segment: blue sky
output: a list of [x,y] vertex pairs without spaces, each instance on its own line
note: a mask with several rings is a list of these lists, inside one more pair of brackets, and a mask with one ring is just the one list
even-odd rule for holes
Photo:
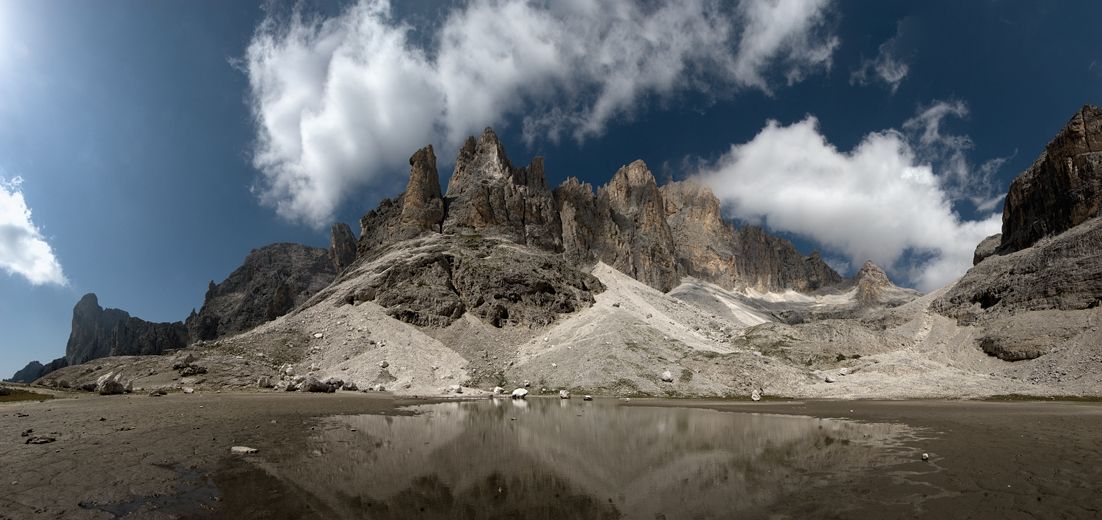
[[1000,194],[1080,105],[1102,102],[1102,49],[1091,21],[1102,18],[1099,2],[833,2],[806,0],[712,4],[708,1],[611,3],[592,13],[584,2],[474,2],[461,4],[352,2],[291,5],[250,5],[244,2],[105,2],[0,0],[0,251],[0,374],[8,375],[31,359],[47,361],[63,354],[73,304],[85,292],[97,292],[101,303],[153,321],[176,321],[201,304],[208,280],[222,280],[252,248],[281,240],[326,246],[329,221],[351,222],[404,184],[408,155],[425,143],[435,144],[445,182],[460,138],[493,124],[515,163],[543,154],[552,185],[571,175],[598,184],[635,157],[644,159],[660,179],[699,176],[713,185],[734,220],[763,222],[807,250],[820,247],[841,269],[873,257],[900,283],[930,289],[960,273],[976,241],[997,225]]

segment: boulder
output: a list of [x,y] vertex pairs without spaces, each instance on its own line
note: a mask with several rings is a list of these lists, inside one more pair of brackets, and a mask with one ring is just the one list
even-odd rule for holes
[[257,387],[263,389],[268,389],[273,387],[272,380],[270,376],[259,376],[257,383]]
[[973,265],[976,265],[988,257],[996,255],[1001,244],[1002,236],[1000,233],[988,237],[981,241],[977,246],[974,252],[973,261]]
[[593,401],[593,396],[588,394],[583,397],[584,402],[585,401]]
[[529,393],[527,389],[523,388],[516,388],[511,394],[511,399],[525,399]]
[[245,446],[232,446],[230,449],[230,453],[239,455],[252,454],[258,453],[258,449]]
[[560,399],[570,399],[570,392],[567,390],[563,389],[559,391],[559,395]]
[[126,393],[126,386],[121,383],[121,374],[117,374],[110,372],[99,377],[96,381],[95,392],[101,395],[116,395]]
[[674,377],[672,373],[668,370],[662,372],[661,377],[660,375],[661,381],[666,382],[672,383],[674,381]]
[[358,386],[353,382],[349,381],[350,382],[345,382],[341,388],[342,390],[355,392],[359,390]]

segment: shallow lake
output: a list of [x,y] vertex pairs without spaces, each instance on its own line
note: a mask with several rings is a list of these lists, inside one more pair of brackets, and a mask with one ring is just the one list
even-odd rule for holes
[[911,477],[940,470],[936,464],[922,462],[916,443],[935,433],[902,425],[798,416],[727,412],[675,407],[623,406],[621,401],[535,398],[526,401],[503,399],[417,405],[399,409],[400,414],[335,416],[320,419],[302,446],[289,446],[248,472],[239,468],[216,480],[229,501],[224,512],[239,506],[244,517],[254,508],[232,497],[267,490],[282,506],[269,505],[274,517],[282,511],[321,512],[328,518],[627,518],[664,519],[802,517],[809,514],[833,516],[860,509],[860,505],[836,499],[836,490],[880,495],[907,510],[940,491]]

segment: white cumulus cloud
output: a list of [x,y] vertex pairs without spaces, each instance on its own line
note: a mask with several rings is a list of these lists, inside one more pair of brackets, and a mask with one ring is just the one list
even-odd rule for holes
[[733,4],[713,0],[579,1],[473,0],[450,9],[427,38],[395,16],[386,0],[360,0],[329,19],[299,13],[286,17],[270,16],[259,25],[240,64],[249,79],[249,95],[257,130],[253,162],[262,175],[253,190],[283,217],[317,226],[325,225],[345,196],[367,186],[388,189],[403,175],[408,154],[427,143],[442,145],[441,153],[453,153],[462,139],[488,125],[502,125],[510,116],[524,116],[522,129],[527,140],[567,136],[579,141],[602,134],[612,120],[630,117],[654,102],[692,91],[720,98],[742,89],[756,89],[769,93],[778,76],[791,83],[817,71],[828,70],[839,40],[828,31],[829,0],[748,0]]
[[10,180],[0,177],[0,267],[10,275],[18,275],[23,277],[33,285],[52,284],[64,286],[68,283],[63,273],[62,268],[52,249],[33,222],[21,189],[22,179],[17,176]]
[[850,265],[860,265],[868,258],[921,290],[928,291],[944,286],[969,268],[976,243],[1001,229],[1001,213],[982,214],[978,220],[965,220],[953,209],[952,181],[923,158],[920,148],[948,138],[936,128],[924,127],[914,143],[905,131],[890,130],[868,133],[852,151],[840,151],[820,133],[817,120],[810,116],[786,127],[772,120],[749,142],[735,145],[714,163],[703,166],[699,174],[713,189],[734,217],[747,221],[764,221],[772,229],[793,233],[816,241],[833,254],[843,256]]

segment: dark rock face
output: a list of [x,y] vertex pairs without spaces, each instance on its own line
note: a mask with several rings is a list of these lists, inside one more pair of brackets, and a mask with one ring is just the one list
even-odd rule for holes
[[516,325],[527,326],[550,324],[560,314],[572,312],[589,306],[594,302],[593,294],[605,289],[596,278],[569,265],[560,256],[536,250],[521,248],[500,239],[440,235],[398,245],[388,251],[386,256],[360,267],[371,271],[366,277],[366,283],[344,297],[347,302],[372,301],[383,307],[395,318],[419,326],[446,327],[468,311],[494,326]]
[[1087,105],[1080,110],[1048,145],[1033,165],[1012,182],[1004,207],[1002,241],[998,252],[1005,254],[1027,248],[1043,237],[1060,233],[1100,214],[1102,207],[1102,108]]
[[234,271],[220,284],[211,283],[206,294],[204,304],[198,313],[193,312],[186,320],[187,328],[193,341],[208,340],[244,331],[283,315],[332,282],[337,275],[328,250],[290,243],[278,243],[254,250],[246,257],[243,265]]
[[1002,238],[1002,234],[996,234],[986,238],[978,244],[974,252],[973,265],[976,265],[985,259],[996,254],[1001,243]]
[[153,323],[132,317],[127,312],[117,309],[104,309],[99,306],[96,294],[88,293],[74,307],[71,333],[66,348],[66,362],[70,365],[80,364],[91,360],[109,356],[128,355],[147,355],[160,354],[166,350],[184,347],[188,342],[188,333],[183,323]]
[[331,232],[330,249],[330,256],[335,272],[341,272],[355,261],[356,257],[356,240],[349,226],[344,223],[337,223],[332,226]]
[[67,360],[63,357],[54,360],[49,363],[44,365],[37,361],[33,361],[29,363],[22,369],[16,372],[8,381],[26,383],[30,383],[58,369],[68,366]]
[[479,138],[470,137],[459,151],[454,172],[449,183],[446,198],[447,213],[441,230],[448,233],[484,234],[504,237],[515,242],[552,251],[561,249],[561,234],[558,216],[551,193],[546,184],[542,158],[536,157],[527,167],[517,168],[510,163],[500,142],[491,129],[487,128]]
[[804,258],[789,241],[766,233],[762,228],[755,226],[744,226],[736,231],[735,267],[739,277],[752,287],[762,290],[792,289],[805,292],[841,283],[843,278],[825,263],[816,251]]

